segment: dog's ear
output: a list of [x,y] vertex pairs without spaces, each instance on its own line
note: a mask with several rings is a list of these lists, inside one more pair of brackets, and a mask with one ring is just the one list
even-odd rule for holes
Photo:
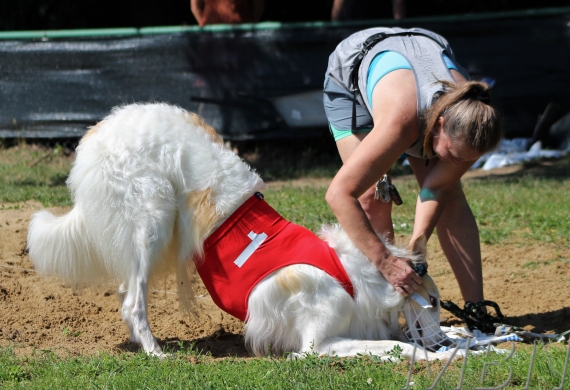
[[421,256],[424,260],[424,262],[427,256],[427,239],[424,233],[422,233],[422,234],[410,242],[409,247],[413,254]]

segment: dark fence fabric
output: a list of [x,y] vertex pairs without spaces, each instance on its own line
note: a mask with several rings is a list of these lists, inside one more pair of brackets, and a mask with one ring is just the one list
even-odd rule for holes
[[[211,30],[192,29],[188,31],[165,33],[139,33],[121,35],[72,37],[16,38],[0,40],[0,137],[49,138],[78,137],[109,112],[113,106],[136,102],[158,101],[172,103],[198,113],[226,139],[231,140],[319,136],[327,129],[323,112],[322,124],[290,127],[273,103],[275,99],[322,89],[323,79],[329,54],[339,42],[353,32],[380,24],[368,21],[364,23],[340,24],[285,25],[278,28],[261,27]],[[485,17],[408,20],[397,24],[402,27],[418,26],[432,30],[446,37],[456,52],[457,59],[476,78],[488,77],[495,80],[494,96],[505,117],[507,136],[531,136],[537,117],[551,101],[567,105],[570,101],[570,8],[554,13],[508,16],[489,15]]]

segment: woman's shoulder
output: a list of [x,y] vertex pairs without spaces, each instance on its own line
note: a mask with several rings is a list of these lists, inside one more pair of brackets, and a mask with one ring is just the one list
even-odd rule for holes
[[385,75],[379,80],[374,89],[373,94],[373,107],[377,106],[376,101],[381,105],[394,105],[398,106],[405,102],[411,102],[414,107],[417,101],[416,81],[413,72],[409,69],[397,69]]
[[372,115],[376,127],[385,125],[399,128],[408,133],[418,134],[418,117],[417,96],[415,79],[412,71],[407,69],[398,69],[386,75],[379,81],[374,90],[372,95],[373,105]]

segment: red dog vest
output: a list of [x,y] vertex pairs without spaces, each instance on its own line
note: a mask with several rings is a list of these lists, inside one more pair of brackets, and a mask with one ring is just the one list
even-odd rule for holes
[[253,288],[266,276],[280,268],[295,264],[307,264],[317,267],[337,279],[350,295],[353,296],[353,287],[334,250],[326,243],[309,230],[286,220],[264,201],[261,194],[256,194],[250,198],[231,215],[204,243],[205,256],[198,264],[197,270],[213,300],[222,310],[244,321],[247,313],[247,300]]

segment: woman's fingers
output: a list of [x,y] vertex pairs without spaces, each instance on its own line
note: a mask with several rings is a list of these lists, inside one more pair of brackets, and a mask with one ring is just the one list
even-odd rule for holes
[[407,291],[400,287],[395,287],[396,291],[400,294],[405,297],[406,297],[410,294]]
[[401,295],[406,296],[413,293],[419,286],[423,282],[420,276],[410,267],[409,260],[410,259],[394,257],[390,259],[388,264],[381,271],[388,281]]
[[[414,271],[411,276],[414,281],[419,285],[420,283],[421,285],[423,281],[421,277]],[[417,287],[416,288],[417,290]]]

